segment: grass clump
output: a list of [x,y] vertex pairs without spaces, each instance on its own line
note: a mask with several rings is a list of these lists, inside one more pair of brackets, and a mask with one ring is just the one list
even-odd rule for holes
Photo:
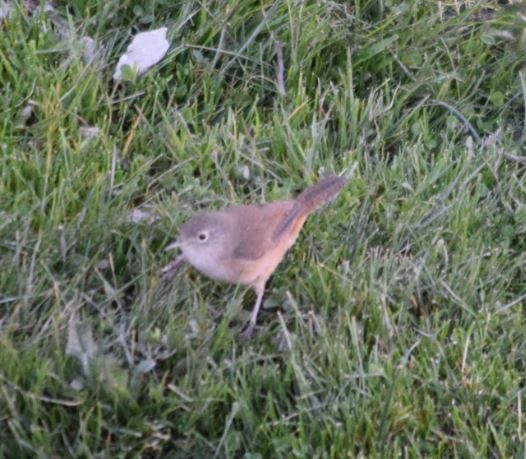
[[[0,45],[0,264],[0,455],[7,457],[441,457],[445,456],[510,457],[524,455],[523,421],[525,264],[526,202],[524,164],[524,25],[522,5],[477,2],[212,2],[202,1],[100,2],[75,0],[57,3],[52,11],[21,2],[1,24]],[[355,169],[353,179],[335,202],[312,217],[268,287],[257,339],[245,345],[237,340],[253,297],[187,270],[168,285],[160,284],[158,270],[168,259],[161,249],[174,237],[180,224],[196,210],[220,208],[228,203],[259,202],[288,197],[326,173]],[[110,79],[116,62],[135,32],[167,24],[171,47],[165,59],[143,77],[117,85]],[[284,88],[278,84],[277,43],[283,43]],[[86,55],[87,36],[97,44],[93,54]]]

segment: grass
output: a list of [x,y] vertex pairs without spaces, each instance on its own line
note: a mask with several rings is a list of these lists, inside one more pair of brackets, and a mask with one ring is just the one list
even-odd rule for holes
[[[0,338],[0,456],[9,457],[518,457],[526,454],[524,426],[526,231],[524,23],[522,6],[497,2],[387,2],[155,1],[146,2],[74,0],[57,4],[51,13],[19,4],[10,17],[2,20],[0,39]],[[157,272],[170,258],[161,249],[176,236],[178,226],[198,209],[217,209],[229,203],[272,201],[290,196],[328,173],[353,169],[353,179],[337,200],[314,215],[269,284],[256,338],[247,344],[237,340],[255,298],[241,288],[221,285],[189,269],[165,286]],[[134,32],[167,24],[172,45],[166,59],[143,77],[116,86],[111,80],[114,66]],[[285,96],[277,85],[276,43],[283,42]],[[86,62],[81,41],[88,35],[99,44],[95,56]],[[86,127],[99,128],[94,137],[86,137]],[[133,222],[139,208],[148,217]]]

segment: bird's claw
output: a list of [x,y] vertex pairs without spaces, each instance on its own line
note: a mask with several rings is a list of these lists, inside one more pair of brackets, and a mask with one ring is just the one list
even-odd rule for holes
[[243,332],[240,333],[239,337],[241,341],[248,341],[252,339],[255,328],[255,323],[251,322],[249,322],[249,323]]
[[161,279],[163,282],[167,282],[171,280],[175,275],[180,268],[186,263],[185,256],[181,255],[162,268],[160,271]]

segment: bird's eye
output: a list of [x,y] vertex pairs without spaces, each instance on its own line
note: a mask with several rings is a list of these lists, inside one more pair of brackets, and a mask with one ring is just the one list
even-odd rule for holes
[[207,239],[208,238],[207,233],[203,232],[202,232],[198,234],[197,237],[200,242],[205,242]]

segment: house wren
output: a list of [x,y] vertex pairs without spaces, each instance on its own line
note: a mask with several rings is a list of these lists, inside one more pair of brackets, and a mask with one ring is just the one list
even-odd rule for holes
[[184,262],[188,262],[200,272],[214,279],[230,283],[250,286],[254,289],[257,297],[249,323],[241,336],[246,339],[250,338],[254,330],[267,281],[296,239],[308,215],[341,190],[348,181],[343,177],[331,175],[305,190],[294,199],[273,202],[265,204],[230,206],[219,211],[205,212],[192,217],[182,227],[178,238],[167,246],[165,250],[180,248],[183,254],[161,271],[165,274],[171,272]]

